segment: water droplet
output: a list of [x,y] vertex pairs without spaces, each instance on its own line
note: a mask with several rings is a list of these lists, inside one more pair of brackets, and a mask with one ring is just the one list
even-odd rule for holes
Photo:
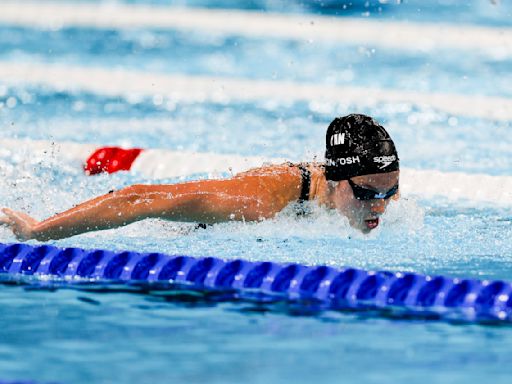
[[452,117],[449,118],[448,121],[449,126],[454,127],[458,125],[458,120],[457,118],[452,116]]
[[6,106],[11,109],[15,107],[16,106],[18,102],[16,98],[14,97],[9,97],[6,102]]

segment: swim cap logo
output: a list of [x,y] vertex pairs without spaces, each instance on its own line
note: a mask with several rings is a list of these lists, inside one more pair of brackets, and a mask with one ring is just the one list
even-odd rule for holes
[[359,156],[352,156],[354,157],[339,158],[334,160],[332,159],[326,159],[326,164],[329,166],[339,166],[350,165],[358,163],[360,164],[361,162]]
[[379,169],[383,169],[387,167],[393,163],[395,160],[396,162],[396,156],[394,155],[390,156],[386,156],[374,157],[373,160],[375,163],[379,163],[382,164],[379,168]]
[[333,134],[330,139],[330,145],[332,146],[343,145],[345,142],[345,133],[336,133],[338,134]]

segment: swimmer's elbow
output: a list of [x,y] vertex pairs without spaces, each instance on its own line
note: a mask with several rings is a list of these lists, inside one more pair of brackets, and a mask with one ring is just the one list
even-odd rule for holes
[[111,205],[118,207],[116,208],[126,214],[126,216],[136,220],[152,217],[160,217],[164,216],[168,207],[167,199],[163,198],[162,195],[168,196],[157,191],[149,185],[135,184],[113,193],[113,198],[118,202]]

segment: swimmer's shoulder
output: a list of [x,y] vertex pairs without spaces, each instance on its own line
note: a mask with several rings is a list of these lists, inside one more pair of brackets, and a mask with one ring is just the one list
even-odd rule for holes
[[244,185],[243,189],[249,192],[257,195],[260,200],[265,201],[277,211],[279,211],[291,201],[297,200],[300,195],[300,191],[302,183],[301,172],[299,168],[289,165],[292,163],[284,163],[280,164],[271,164],[247,170],[234,176],[233,181],[240,180]]
[[298,163],[286,162],[280,164],[266,165],[246,171],[236,175],[235,178],[245,179],[249,184],[257,187],[260,192],[264,190],[272,194],[275,198],[279,198],[285,201],[294,201],[300,198],[303,194],[302,190],[304,185],[309,186],[316,180],[323,175],[324,169],[322,164],[315,162],[304,162]]
[[312,172],[323,172],[324,167],[323,163],[319,163],[315,161],[307,162],[288,162],[290,161],[278,164],[265,164],[259,167],[249,169],[249,170],[238,173],[235,177],[250,176],[286,176],[284,175],[301,176],[301,169],[306,169]]
[[289,174],[291,170],[293,173],[293,169],[291,166],[292,163],[286,162],[287,163],[275,164],[265,164],[259,167],[252,168],[248,170],[239,173],[234,177],[253,176],[267,176]]

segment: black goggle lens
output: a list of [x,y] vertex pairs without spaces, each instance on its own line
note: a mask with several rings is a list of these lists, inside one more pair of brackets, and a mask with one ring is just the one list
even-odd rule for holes
[[374,190],[365,188],[353,183],[349,178],[348,182],[352,189],[355,198],[359,200],[387,199],[391,198],[394,195],[398,192],[399,185],[397,184],[391,188],[391,189],[384,193],[380,193]]

